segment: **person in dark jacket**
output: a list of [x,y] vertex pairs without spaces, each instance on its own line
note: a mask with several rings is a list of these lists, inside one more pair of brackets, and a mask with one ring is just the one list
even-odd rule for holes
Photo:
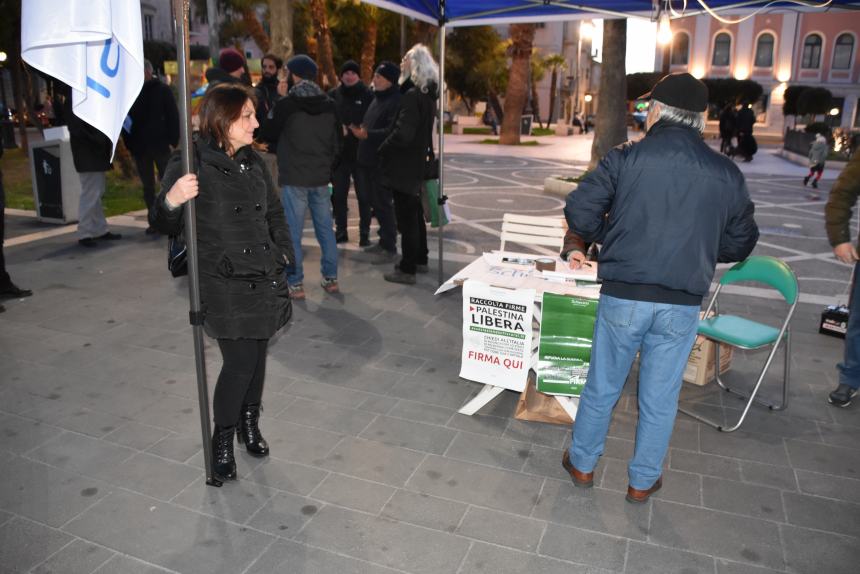
[[293,245],[276,189],[262,160],[252,149],[253,133],[257,126],[251,89],[238,85],[222,85],[208,90],[200,104],[200,133],[194,144],[197,173],[183,175],[179,152],[173,155],[162,183],[162,191],[155,204],[154,223],[163,233],[178,234],[183,230],[183,205],[196,196],[197,236],[201,306],[206,335],[216,338],[223,357],[223,364],[215,389],[213,406],[215,427],[212,441],[214,473],[222,479],[236,479],[236,465],[233,450],[233,434],[237,435],[252,456],[267,456],[270,448],[258,429],[263,390],[268,340],[290,319],[291,307],[284,271],[286,264],[293,260]]
[[[269,113],[273,110],[278,100],[282,97],[278,92],[279,74],[283,66],[283,62],[280,58],[273,54],[266,54],[261,61],[262,76],[260,81],[255,87],[257,102],[257,107],[256,112],[259,125],[264,125]],[[269,151],[274,151],[272,147]]]
[[79,245],[89,248],[96,247],[99,240],[120,240],[122,235],[110,232],[103,210],[102,197],[106,190],[106,172],[112,169],[111,158],[113,146],[111,140],[101,132],[76,116],[72,108],[72,98],[67,96],[65,114],[68,119],[68,127],[74,165],[80,179],[81,189],[79,205],[77,237]]
[[[278,89],[281,78],[279,77],[282,72],[283,62],[280,58],[273,54],[267,54],[261,59],[262,79],[255,87],[257,99],[257,115],[258,123],[262,126],[266,122],[276,103],[283,96]],[[273,180],[277,181],[278,177],[277,167],[276,142],[271,142],[265,145],[265,151],[260,152],[272,176]],[[255,134],[255,139],[260,140],[260,127]]]
[[337,278],[337,249],[332,223],[332,208],[328,185],[338,161],[341,146],[342,130],[333,101],[314,82],[318,69],[316,63],[306,55],[296,55],[287,62],[288,78],[288,95],[277,102],[272,115],[260,131],[263,140],[277,142],[279,184],[282,188],[282,200],[295,247],[295,256],[287,270],[291,298],[305,299],[301,238],[306,214],[309,208],[316,237],[322,252],[321,264],[322,286],[327,293],[337,293],[339,289]]
[[753,217],[754,208],[741,173],[732,160],[710,149],[702,137],[708,100],[707,86],[687,73],[666,75],[650,92],[651,103],[647,120],[647,134],[642,140],[613,148],[566,199],[565,215],[570,229],[587,242],[601,242],[598,275],[603,281],[595,326],[589,371],[580,401],[571,448],[564,453],[562,463],[577,486],[592,486],[594,468],[602,453],[612,411],[620,395],[637,351],[641,354],[638,392],[639,414],[634,455],[628,466],[628,502],[643,502],[662,485],[662,465],[672,432],[683,374],[696,334],[702,298],[709,290],[717,262],[741,261],[751,253],[758,239],[758,229]]
[[[0,299],[8,299],[28,297],[32,295],[32,291],[27,289],[21,289],[12,282],[11,278],[6,269],[5,260],[2,243],[4,238],[5,216],[5,194],[2,171],[0,171]],[[2,158],[4,152],[3,145],[0,143],[0,158]],[[0,304],[0,312],[5,312],[5,307]]]
[[832,188],[825,208],[825,216],[827,235],[836,257],[840,261],[854,266],[850,300],[852,307],[849,317],[845,341],[843,362],[837,365],[839,373],[838,386],[828,396],[829,403],[839,407],[848,407],[860,388],[860,311],[860,285],[858,248],[860,248],[860,238],[852,238],[850,225],[853,209],[860,194],[860,153],[855,152],[841,173]]
[[427,272],[428,257],[426,229],[420,195],[428,152],[432,145],[432,133],[436,110],[437,87],[439,83],[439,69],[428,49],[421,44],[417,44],[407,52],[401,63],[400,90],[402,95],[396,117],[392,126],[378,150],[381,161],[382,185],[392,190],[398,229],[401,235],[402,259],[393,272],[383,275],[386,281],[407,284],[415,284],[417,271]]
[[343,64],[340,74],[341,84],[329,92],[329,96],[335,101],[340,122],[345,136],[339,164],[334,174],[332,198],[336,231],[336,242],[341,243],[348,241],[347,222],[347,200],[351,177],[355,185],[355,191],[359,209],[359,247],[370,246],[369,233],[371,218],[371,205],[364,182],[357,177],[357,167],[356,158],[359,141],[353,132],[349,130],[349,126],[360,126],[372,99],[372,91],[361,81],[359,65],[351,59]]
[[225,48],[220,51],[219,56],[219,63],[218,67],[213,67],[206,70],[205,76],[209,87],[211,88],[223,83],[232,84],[239,84],[250,86],[250,77],[248,73],[246,59],[239,51],[233,48]]
[[379,241],[364,250],[375,264],[395,263],[397,255],[396,241],[397,233],[392,193],[390,188],[382,185],[382,177],[379,165],[378,149],[393,124],[399,106],[401,95],[398,83],[400,68],[392,62],[383,61],[377,67],[373,77],[373,99],[360,126],[353,125],[348,128],[359,141],[357,155],[357,166],[355,177],[368,192],[373,214],[379,222],[378,236]]
[[749,104],[744,104],[737,113],[736,119],[737,137],[738,143],[737,150],[745,162],[750,162],[758,149],[757,143],[753,135],[753,127],[756,121],[755,114]]
[[[144,60],[144,84],[139,95],[128,114],[130,121],[129,130],[124,129],[123,134],[126,145],[135,161],[138,173],[143,185],[144,198],[148,211],[152,212],[155,196],[155,173],[153,164],[157,167],[159,179],[163,177],[172,147],[178,146],[179,130],[178,110],[175,99],[170,88],[153,75],[153,68],[149,60]],[[146,230],[147,234],[156,233],[151,224]]]
[[736,130],[736,113],[732,104],[727,104],[719,115],[719,130],[721,141],[720,152],[731,156],[733,152],[732,140],[735,136]]

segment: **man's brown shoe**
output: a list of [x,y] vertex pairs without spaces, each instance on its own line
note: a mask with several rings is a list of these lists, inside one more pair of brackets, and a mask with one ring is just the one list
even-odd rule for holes
[[581,472],[574,467],[570,459],[569,453],[566,449],[563,456],[562,463],[563,468],[569,473],[575,486],[583,488],[589,488],[593,486],[593,479],[594,473],[592,472],[585,473]]
[[653,493],[657,492],[662,486],[662,477],[661,475],[649,489],[643,490],[636,489],[629,485],[628,487],[626,498],[628,502],[639,504],[647,501]]

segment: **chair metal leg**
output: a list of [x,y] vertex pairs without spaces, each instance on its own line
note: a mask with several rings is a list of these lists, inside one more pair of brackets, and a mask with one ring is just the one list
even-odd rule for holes
[[785,362],[783,382],[783,395],[782,404],[776,405],[759,398],[756,395],[777,352],[782,338],[777,339],[773,346],[756,382],[751,392],[747,394],[731,389],[719,377],[719,343],[715,341],[715,379],[718,385],[726,391],[747,400],[740,417],[733,426],[725,427],[715,422],[679,407],[681,412],[715,428],[719,431],[728,433],[737,430],[743,423],[753,402],[757,402],[773,410],[784,410],[788,405],[788,388],[790,377],[790,341],[790,332],[786,329],[784,336],[786,340],[785,349]]

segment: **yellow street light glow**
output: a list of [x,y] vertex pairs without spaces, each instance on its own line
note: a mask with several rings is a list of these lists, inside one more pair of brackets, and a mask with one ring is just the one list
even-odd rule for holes
[[791,74],[790,70],[783,70],[778,73],[777,79],[781,82],[787,82],[790,80]]
[[7,59],[7,55],[6,52],[0,51],[0,63],[4,63]]
[[735,71],[734,77],[738,80],[746,80],[749,76],[749,69],[744,66],[738,66]]
[[580,34],[583,39],[589,39],[593,37],[594,31],[594,25],[589,21],[581,21],[580,26]]
[[700,66],[696,66],[692,69],[691,73],[694,77],[698,79],[702,79],[705,75],[705,71],[703,66],[699,65]]
[[663,13],[659,20],[657,34],[657,41],[662,45],[669,44],[672,40],[673,33],[672,33],[669,16],[667,13]]
[[834,116],[835,116],[839,115],[840,111],[839,108],[834,107],[829,111],[829,115]]
[[584,101],[587,102],[591,102],[593,98],[594,97],[590,94],[585,94],[584,97]]

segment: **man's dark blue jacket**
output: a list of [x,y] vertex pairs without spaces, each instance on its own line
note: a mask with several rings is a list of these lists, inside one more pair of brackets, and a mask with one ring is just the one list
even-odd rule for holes
[[655,124],[641,141],[621,145],[610,151],[567,198],[565,214],[569,227],[587,242],[601,243],[598,273],[603,282],[602,293],[619,298],[685,305],[699,305],[709,289],[717,262],[741,261],[750,255],[759,237],[752,203],[742,174],[733,161],[709,148],[695,129],[662,121]]

